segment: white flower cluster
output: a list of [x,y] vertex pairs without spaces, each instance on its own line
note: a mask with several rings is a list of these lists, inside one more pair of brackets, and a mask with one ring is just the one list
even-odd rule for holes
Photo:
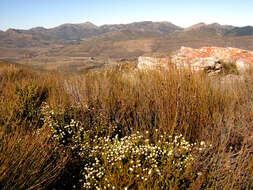
[[[208,147],[203,140],[198,145],[197,143],[191,144],[181,135],[172,137],[165,133],[161,134],[158,130],[155,130],[154,137],[155,137],[154,141],[148,140],[149,133],[147,130],[143,135],[139,132],[130,136],[126,136],[122,138],[118,138],[118,136],[112,137],[111,135],[104,137],[100,134],[93,131],[85,131],[81,124],[72,119],[69,124],[60,125],[54,112],[46,103],[44,103],[41,110],[44,123],[52,129],[54,139],[58,141],[59,145],[69,145],[81,158],[84,161],[85,165],[82,171],[82,177],[79,181],[84,189],[128,189],[133,183],[145,184],[152,183],[153,179],[165,179],[169,169],[170,174],[170,178],[176,178],[182,175],[188,165],[192,163],[193,159],[192,153],[193,149],[202,152]],[[107,128],[116,128],[112,126]],[[112,130],[113,134],[116,131]],[[119,182],[122,178],[124,180]]]
[[169,141],[162,139],[161,137],[155,145],[138,133],[119,139],[117,136],[112,139],[108,137],[100,138],[94,138],[89,152],[89,161],[85,166],[83,170],[83,189],[111,189],[117,185],[113,182],[116,176],[122,175],[122,178],[128,179],[124,187],[116,187],[119,188],[124,188],[129,186],[131,181],[135,180],[145,182],[152,178],[152,176],[162,176],[164,167],[169,164],[172,164],[180,170],[184,170],[187,164],[191,162],[193,158],[190,153],[193,145],[189,143],[181,136],[177,136],[174,138],[170,137]]
[[51,109],[47,103],[43,103],[41,110],[41,112],[43,116],[41,119],[47,126],[51,128],[53,134],[52,136],[59,144],[60,145],[70,145],[70,146],[72,150],[77,150],[79,153],[81,145],[83,146],[84,143],[88,137],[84,130],[84,129],[80,123],[72,119],[71,120],[69,124],[61,125],[59,123],[55,116],[55,112]]

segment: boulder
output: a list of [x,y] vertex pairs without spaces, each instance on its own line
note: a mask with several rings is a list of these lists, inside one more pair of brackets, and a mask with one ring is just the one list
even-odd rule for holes
[[235,63],[239,71],[243,71],[249,67],[249,65],[253,64],[253,52],[236,48],[232,48],[210,47],[204,47],[197,49],[190,48],[186,47],[181,47],[181,49],[177,51],[173,56],[172,54],[172,63],[176,64],[177,67],[183,67],[188,66],[192,69],[195,70],[204,70],[208,68],[221,69],[222,65],[221,63],[223,62],[228,63]]
[[139,57],[138,62],[138,69],[152,69],[162,67],[166,68],[168,65],[168,63],[172,63],[178,68],[188,68],[195,71],[204,70],[208,72],[212,72],[219,73],[222,69],[222,63],[232,64],[236,64],[236,66],[239,72],[243,71],[253,64],[253,52],[236,48],[208,47],[203,47],[196,49],[191,48],[187,47],[183,47],[173,54],[171,58],[167,58],[145,57]]

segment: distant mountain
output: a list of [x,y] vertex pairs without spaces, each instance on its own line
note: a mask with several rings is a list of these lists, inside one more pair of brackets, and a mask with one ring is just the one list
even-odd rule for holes
[[47,31],[47,29],[43,27],[36,27],[29,30],[32,32],[43,32]]
[[87,23],[77,24],[64,24],[54,28],[50,29],[49,29],[44,33],[47,35],[51,37],[53,41],[54,40],[79,40],[83,38],[90,37],[97,34],[97,26],[89,22],[85,22]]
[[[5,32],[0,37],[0,45],[7,47],[31,47],[41,45],[41,46],[56,42],[64,44],[69,44],[78,43],[80,40],[109,33],[115,33],[116,32],[123,33],[127,31],[131,33],[141,33],[144,37],[146,36],[153,37],[174,32],[178,30],[182,30],[181,28],[168,22],[151,22],[139,22],[128,24],[102,25],[104,26],[99,27],[89,22],[87,22],[80,24],[64,24],[54,28],[46,29],[42,27],[38,27],[28,30],[24,30],[10,29]],[[144,34],[147,33],[147,35]]]
[[194,33],[198,35],[214,36],[218,35],[219,36],[223,36],[229,31],[235,28],[234,26],[226,25],[221,25],[217,23],[210,24],[200,23],[195,25],[194,25],[188,28],[184,29],[184,33],[188,34],[192,33],[193,35]]
[[253,26],[246,26],[244,27],[234,27],[233,29],[229,30],[224,34],[227,36],[248,36],[253,35]]
[[199,34],[203,33],[207,34],[225,36],[235,36],[233,37],[240,36],[249,36],[253,35],[253,26],[237,27],[229,25],[221,25],[217,23],[210,24],[208,25],[204,23],[199,23],[188,28],[184,29],[184,32],[196,32]]
[[[149,22],[145,22],[145,27],[140,23],[134,23],[126,26],[122,25],[108,25],[102,26],[115,32],[110,32],[89,38],[83,41],[78,45],[69,46],[62,49],[57,52],[56,55],[79,56],[92,56],[115,57],[121,57],[138,56],[146,54],[159,53],[167,53],[178,49],[182,46],[186,46],[196,48],[203,46],[239,47],[238,48],[253,50],[253,36],[240,36],[236,34],[229,36],[226,34],[237,27],[226,25],[221,25],[217,23],[210,24],[200,23],[184,29],[175,27],[170,27],[174,29],[170,31],[167,29],[163,30],[152,23],[151,27]],[[160,26],[164,26],[161,23]],[[135,29],[132,29],[133,25]]]
[[229,46],[245,49],[253,50],[253,26],[238,27],[227,25],[221,25],[217,23],[210,24],[200,23],[187,28],[182,28],[169,22],[156,22],[146,21],[144,22],[136,22],[128,24],[117,24],[97,26],[89,22],[78,24],[64,24],[53,28],[47,29],[42,27],[38,27],[27,30],[10,29],[4,32],[0,30],[0,46],[2,50],[0,57],[7,55],[5,51],[9,51],[8,55],[14,55],[16,51],[20,55],[28,50],[33,52],[37,55],[58,56],[91,56],[114,57],[120,57],[137,56],[149,53],[170,52],[177,49],[181,46],[187,46],[195,48],[202,46],[220,46],[224,47]]
[[123,29],[131,30],[134,31],[136,30],[145,32],[146,31],[154,31],[162,33],[172,33],[178,30],[182,30],[182,28],[175,25],[169,22],[155,22],[147,21],[145,22],[137,22],[125,25],[123,25]]

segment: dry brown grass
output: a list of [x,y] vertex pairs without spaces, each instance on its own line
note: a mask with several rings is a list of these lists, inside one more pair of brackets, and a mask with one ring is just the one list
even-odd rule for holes
[[249,168],[252,161],[253,141],[252,135],[253,127],[252,90],[253,86],[251,74],[245,74],[245,80],[224,81],[222,78],[209,78],[201,73],[197,73],[193,74],[188,71],[179,71],[172,70],[168,71],[139,71],[121,72],[110,71],[98,73],[92,73],[84,78],[69,79],[66,83],[72,86],[72,90],[68,91],[73,102],[81,104],[84,108],[86,106],[94,108],[93,114],[103,113],[108,126],[112,123],[117,125],[122,136],[138,131],[144,131],[148,130],[152,134],[154,129],[158,128],[160,132],[167,132],[167,134],[177,134],[182,133],[189,140],[193,142],[203,140],[213,144],[213,149],[209,152],[206,160],[204,155],[201,162],[195,163],[200,166],[205,163],[200,169],[204,171],[207,182],[205,187],[216,188],[238,189],[251,188],[252,175]]
[[4,126],[1,127],[0,142],[0,184],[1,189],[5,190],[26,189],[41,189],[46,187],[53,182],[64,168],[68,158],[68,154],[61,149],[57,148],[50,138],[50,130],[42,130],[37,134],[33,132],[29,132],[24,130],[24,128],[20,127],[11,132],[4,131]]
[[[201,155],[196,154],[196,161],[192,171],[204,173],[192,185],[191,189],[252,189],[252,177],[253,131],[253,82],[252,71],[245,73],[245,80],[238,80],[226,82],[219,78],[209,78],[204,74],[172,69],[165,71],[138,71],[120,67],[116,70],[106,70],[99,72],[90,72],[84,75],[66,76],[55,73],[49,73],[40,74],[21,69],[8,68],[0,73],[1,124],[17,124],[20,119],[14,118],[15,114],[6,114],[12,113],[18,100],[14,94],[14,88],[19,84],[32,84],[37,87],[37,96],[41,97],[43,89],[47,91],[45,100],[53,107],[56,112],[64,110],[63,122],[68,117],[82,122],[86,130],[92,130],[96,134],[105,135],[109,133],[109,126],[116,126],[115,132],[121,137],[131,134],[137,131],[143,132],[148,130],[152,141],[155,141],[153,133],[156,128],[162,134],[183,134],[190,142],[199,142],[203,140],[214,145]],[[39,116],[29,118],[27,126]],[[25,134],[24,144],[30,141]],[[67,176],[65,171],[64,177],[59,179],[58,183]],[[32,122],[39,126],[40,122]],[[8,136],[4,138],[15,138]],[[98,132],[103,129],[103,133]]]

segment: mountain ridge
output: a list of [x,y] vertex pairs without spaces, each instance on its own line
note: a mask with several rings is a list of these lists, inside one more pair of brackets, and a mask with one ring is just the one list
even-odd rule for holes
[[0,32],[0,47],[5,50],[0,54],[0,57],[5,55],[4,51],[20,52],[31,51],[38,51],[36,54],[64,56],[92,56],[119,57],[138,56],[147,53],[166,52],[170,52],[182,46],[187,46],[195,48],[202,46],[230,46],[244,49],[253,50],[253,26],[238,27],[229,25],[221,25],[218,23],[207,24],[201,23],[185,28],[183,28],[166,21],[162,22],[142,21],[144,22],[135,22],[127,24],[110,24],[97,26],[90,22],[86,22],[77,24],[66,23],[49,29],[42,27],[36,27],[28,30],[10,29],[4,32]]
[[151,31],[163,34],[167,32],[173,32],[177,30],[181,30],[181,28],[168,22],[158,22],[146,21],[144,22],[136,22],[128,24],[121,24],[107,25],[97,26],[90,22],[87,22],[79,24],[68,24],[70,23],[60,25],[56,27],[48,29],[41,27],[36,27],[28,30],[14,29],[9,29],[1,34],[0,39],[0,44],[5,47],[11,46],[16,47],[15,46],[19,47],[23,45],[24,47],[28,47],[30,45],[28,44],[37,46],[41,41],[41,46],[43,43],[48,44],[49,42],[45,43],[45,41],[50,41],[54,43],[56,41],[64,43],[68,43],[72,44],[74,40],[80,41],[82,39],[100,35],[111,32],[115,32],[123,30],[138,31]]

